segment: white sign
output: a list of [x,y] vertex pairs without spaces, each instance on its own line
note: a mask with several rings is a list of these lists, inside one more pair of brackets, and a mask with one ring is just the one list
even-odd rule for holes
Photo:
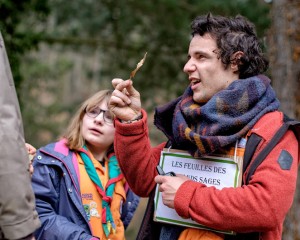
[[[173,172],[177,174],[182,174],[197,182],[205,184],[207,186],[213,186],[218,189],[221,189],[225,187],[237,187],[241,185],[241,180],[242,158],[235,156],[207,156],[197,159],[193,158],[189,153],[178,150],[176,151],[172,149],[171,151],[166,150],[161,153],[160,165],[164,172]],[[173,224],[190,227],[207,229],[215,231],[215,230],[204,226],[190,219],[184,219],[179,216],[174,209],[168,207],[163,204],[161,195],[157,186],[155,197],[155,210],[154,221],[163,222]],[[235,234],[232,232],[227,232],[217,231],[219,232],[230,234]]]

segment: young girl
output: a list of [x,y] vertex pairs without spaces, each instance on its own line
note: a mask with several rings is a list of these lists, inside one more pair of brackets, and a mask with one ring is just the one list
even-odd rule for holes
[[[127,220],[126,227],[138,204],[139,200],[127,187],[124,177],[120,169],[113,151],[113,145],[115,129],[113,123],[114,117],[108,109],[108,102],[112,93],[109,89],[98,92],[83,103],[75,115],[64,136],[61,140],[43,147],[37,151],[34,161],[34,171],[32,182],[36,200],[36,206],[42,225],[35,235],[37,239],[62,240],[66,239],[79,240],[102,239],[121,240],[125,239],[123,219]],[[126,204],[126,195],[131,197],[130,203]],[[127,216],[122,215],[122,209]]]

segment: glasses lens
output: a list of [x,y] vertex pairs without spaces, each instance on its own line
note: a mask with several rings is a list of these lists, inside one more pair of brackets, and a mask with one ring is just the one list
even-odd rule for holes
[[113,117],[110,111],[108,110],[106,111],[102,110],[103,112],[103,117],[105,122],[108,123],[113,123]]
[[90,117],[94,118],[98,116],[100,114],[101,110],[98,108],[93,108],[95,109],[86,110],[86,114]]
[[90,110],[86,110],[86,113],[89,117],[94,118],[95,118],[102,113],[103,113],[103,119],[106,123],[111,124],[113,123],[113,116],[109,110],[103,110],[99,108],[94,108]]

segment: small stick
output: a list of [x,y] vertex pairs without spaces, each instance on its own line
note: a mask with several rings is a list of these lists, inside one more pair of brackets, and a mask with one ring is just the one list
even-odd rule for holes
[[130,79],[132,80],[132,79],[135,75],[136,73],[144,63],[146,58],[147,52],[146,52],[143,58],[144,59],[141,59],[137,65],[137,67],[132,71],[130,75]]
[[[132,80],[132,79],[135,75],[136,73],[141,67],[144,63],[146,58],[147,52],[146,52],[143,58],[143,59],[140,60],[137,65],[135,69],[131,72],[130,77],[129,79]],[[126,89],[124,89],[123,92],[124,94],[128,95],[128,93]],[[128,105],[129,109],[130,107],[137,115],[137,111],[133,109],[133,108]]]

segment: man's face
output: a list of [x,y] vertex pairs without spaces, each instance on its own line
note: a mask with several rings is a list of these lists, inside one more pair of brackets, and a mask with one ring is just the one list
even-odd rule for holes
[[205,103],[211,99],[213,95],[222,90],[227,88],[229,84],[238,79],[238,75],[235,68],[230,64],[226,70],[217,53],[217,48],[216,41],[208,34],[203,35],[205,36],[195,35],[191,40],[188,53],[188,60],[184,67],[184,72],[188,74],[191,87],[193,94],[193,98],[195,102],[200,103]]

